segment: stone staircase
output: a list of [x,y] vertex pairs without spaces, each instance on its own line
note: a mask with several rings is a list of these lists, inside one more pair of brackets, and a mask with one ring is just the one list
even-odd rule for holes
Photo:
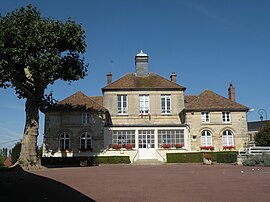
[[133,165],[163,165],[164,163],[156,159],[140,159],[136,160],[136,161],[131,164]]

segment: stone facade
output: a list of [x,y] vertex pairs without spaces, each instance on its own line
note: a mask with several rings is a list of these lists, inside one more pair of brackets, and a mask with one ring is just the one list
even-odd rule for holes
[[224,151],[222,140],[222,135],[224,131],[228,130],[232,131],[233,137],[233,143],[234,149],[232,150],[237,150],[247,145],[247,141],[248,141],[246,113],[244,112],[231,112],[231,122],[227,123],[223,123],[222,118],[222,111],[210,111],[210,123],[202,123],[201,118],[201,112],[190,112],[186,113],[188,127],[189,127],[191,143],[191,151],[200,151],[201,144],[202,140],[201,141],[202,136],[201,135],[204,130],[209,130],[212,135],[212,145],[215,151]]
[[[71,156],[90,155],[93,153],[100,152],[104,147],[104,126],[106,121],[104,112],[96,112],[92,110],[85,110],[81,111],[73,110],[69,111],[63,110],[60,111],[56,110],[46,112],[45,121],[44,146],[44,156]],[[91,137],[91,148],[87,149],[81,147],[81,135],[85,133],[89,133]],[[61,148],[60,144],[60,135],[66,133],[69,135],[69,142],[65,149]],[[87,123],[82,123],[82,118],[84,114],[89,114],[89,118]]]
[[[138,159],[157,159],[163,162],[166,161],[166,153],[197,152],[207,148],[216,151],[222,151],[226,149],[236,150],[247,145],[248,138],[246,114],[249,109],[235,101],[235,88],[230,84],[228,98],[223,97],[207,89],[198,96],[189,96],[184,93],[186,88],[176,83],[176,75],[174,71],[169,80],[153,73],[148,73],[148,56],[142,52],[135,56],[136,72],[127,74],[113,82],[111,71],[107,75],[107,84],[102,90],[103,96],[90,97],[78,92],[58,103],[58,107],[48,110],[45,114],[44,156],[86,156],[101,155],[105,156],[128,155],[132,163]],[[60,105],[68,105],[72,109],[61,108]],[[137,63],[143,60],[143,65]]]

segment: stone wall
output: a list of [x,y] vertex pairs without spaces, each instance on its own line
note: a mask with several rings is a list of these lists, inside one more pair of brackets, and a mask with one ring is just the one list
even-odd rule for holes
[[[104,148],[104,142],[103,131],[105,120],[103,114],[93,111],[54,111],[52,112],[47,112],[45,116],[45,121],[44,144],[44,152],[51,156],[55,155],[58,156],[72,156],[76,153],[79,153],[80,145],[80,137],[82,133],[87,132],[91,133],[92,140],[92,144],[93,152],[98,152]],[[73,151],[65,153],[59,151],[59,137],[62,132],[67,132],[70,137],[70,147]],[[89,112],[90,114],[90,123],[82,124],[82,113]]]
[[[108,91],[104,93],[104,106],[110,113],[113,124],[147,124],[151,123],[160,124],[171,124],[175,123],[180,124],[180,119],[179,114],[184,108],[184,98],[183,91],[124,91],[114,92]],[[149,95],[150,103],[150,115],[144,116],[140,116],[139,108],[140,110],[139,101],[139,95]],[[161,115],[161,94],[171,95],[171,107],[172,113],[168,115]],[[127,115],[117,115],[117,95],[127,95],[127,100],[128,104],[127,108]]]
[[212,135],[212,146],[214,146],[215,150],[219,151],[223,151],[222,138],[222,134],[224,130],[231,130],[233,134],[234,140],[234,145],[236,150],[244,146],[247,144],[248,136],[246,116],[246,112],[231,112],[231,123],[223,123],[222,118],[222,111],[217,111],[213,112],[210,112],[210,123],[201,123],[201,112],[186,112],[186,119],[188,125],[189,125],[191,144],[191,151],[199,151],[201,144],[201,132],[204,130],[209,130]]

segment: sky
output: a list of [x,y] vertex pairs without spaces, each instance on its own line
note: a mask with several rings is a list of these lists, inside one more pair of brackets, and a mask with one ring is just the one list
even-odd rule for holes
[[[85,61],[88,65],[88,75],[83,79],[69,84],[60,80],[48,87],[47,92],[52,91],[55,99],[61,100],[79,91],[89,96],[102,95],[101,87],[106,86],[106,73],[112,72],[114,81],[129,72],[135,72],[134,56],[142,50],[149,55],[149,71],[154,72],[168,79],[173,71],[177,74],[177,82],[188,89],[184,92],[189,95],[198,95],[205,89],[211,90],[223,96],[228,98],[228,88],[231,81],[236,88],[236,101],[254,110],[247,113],[248,121],[254,121],[259,120],[259,109],[263,112],[264,119],[270,118],[270,95],[269,91],[270,65],[270,0],[264,0],[135,0],[40,0],[1,0],[0,15],[4,16],[9,12],[29,4],[36,6],[43,17],[50,17],[56,20],[66,21],[70,17],[77,23],[81,23],[85,30],[87,49],[84,55]],[[14,89],[0,89],[0,148],[5,147],[11,148],[18,141],[22,138],[25,124],[25,115],[24,108],[25,100],[21,100],[16,97]],[[38,144],[42,144],[42,136],[44,132],[44,114],[40,113],[40,124]]]

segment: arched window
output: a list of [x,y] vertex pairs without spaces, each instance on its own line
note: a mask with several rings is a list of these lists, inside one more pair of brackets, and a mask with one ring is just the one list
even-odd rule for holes
[[59,139],[59,144],[60,150],[65,150],[69,148],[70,148],[70,138],[68,133],[66,132],[64,132],[60,134]]
[[201,137],[201,146],[212,146],[212,136],[210,131],[206,130],[204,130],[203,132],[202,130]]
[[234,146],[233,135],[233,133],[229,130],[225,130],[222,135],[222,138],[223,146]]
[[92,147],[92,138],[89,132],[86,132],[82,134],[80,138],[80,148],[83,149],[91,149]]

